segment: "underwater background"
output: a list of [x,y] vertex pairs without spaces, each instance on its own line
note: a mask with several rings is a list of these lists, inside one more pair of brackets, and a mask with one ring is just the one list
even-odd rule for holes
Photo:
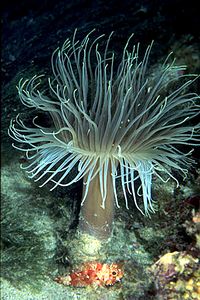
[[[151,53],[151,65],[158,66],[172,50],[178,64],[187,64],[187,73],[200,74],[200,19],[196,1],[120,1],[32,1],[23,1],[17,2],[8,0],[2,4],[1,85],[2,110],[1,121],[1,251],[1,300],[30,300],[107,299],[111,300],[186,299],[198,300],[200,296],[198,257],[200,242],[199,228],[200,172],[199,149],[195,149],[192,155],[197,163],[189,172],[186,179],[178,178],[180,185],[177,189],[175,182],[169,181],[165,184],[156,179],[153,188],[154,198],[157,202],[157,212],[149,218],[142,216],[132,203],[128,211],[122,201],[121,209],[116,209],[113,234],[106,253],[101,254],[102,264],[116,262],[123,265],[124,274],[121,281],[112,286],[88,287],[63,286],[54,281],[57,276],[63,274],[69,274],[74,266],[80,262],[80,246],[74,236],[77,225],[82,191],[82,183],[78,182],[66,188],[58,188],[50,193],[48,185],[39,189],[39,184],[29,179],[24,171],[20,169],[20,164],[26,162],[26,157],[12,147],[12,142],[7,133],[11,119],[20,113],[27,122],[31,122],[34,112],[22,104],[17,93],[16,86],[21,78],[30,78],[36,74],[52,75],[50,61],[52,52],[68,38],[73,36],[74,29],[78,29],[77,36],[81,39],[94,28],[99,36],[104,33],[108,36],[114,30],[111,44],[116,54],[120,53],[130,35],[134,33],[133,41],[144,50],[154,39],[154,44]],[[191,90],[199,94],[199,80],[192,85]],[[118,194],[123,199],[123,193],[119,186]],[[41,114],[39,119],[49,120]],[[72,261],[70,253],[76,253]]]

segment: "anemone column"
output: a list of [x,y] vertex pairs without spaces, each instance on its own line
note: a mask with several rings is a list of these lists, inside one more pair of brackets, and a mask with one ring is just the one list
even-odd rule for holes
[[[114,214],[114,195],[112,182],[111,171],[110,166],[106,175],[107,178],[101,178],[106,181],[107,185],[107,191],[104,208],[102,202],[102,196],[101,192],[100,183],[99,172],[92,180],[89,186],[87,195],[83,204],[81,208],[80,216],[79,227],[80,232],[89,234],[100,240],[107,240],[110,236],[112,231]],[[84,182],[88,181],[87,180],[87,174],[84,178]],[[85,192],[85,184],[83,190],[83,196]]]

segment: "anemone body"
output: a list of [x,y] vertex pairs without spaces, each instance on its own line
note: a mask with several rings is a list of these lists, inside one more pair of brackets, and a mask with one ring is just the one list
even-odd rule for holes
[[[188,121],[199,113],[196,94],[186,92],[187,88],[196,78],[190,77],[185,81],[184,66],[175,66],[174,61],[170,62],[170,57],[155,71],[151,73],[148,68],[149,56],[152,45],[148,46],[144,55],[139,59],[139,45],[130,47],[132,35],[128,40],[123,50],[120,61],[117,65],[114,53],[109,52],[109,45],[112,33],[105,41],[104,34],[91,41],[92,32],[81,41],[76,40],[76,30],[72,40],[67,39],[61,48],[56,50],[53,54],[51,63],[54,77],[48,80],[50,93],[39,91],[39,86],[42,80],[42,76],[35,76],[29,80],[20,80],[18,87],[19,97],[24,105],[47,112],[52,117],[53,127],[45,128],[38,124],[34,117],[32,127],[27,127],[18,116],[15,121],[11,121],[9,133],[17,142],[23,143],[23,147],[14,146],[25,152],[30,163],[24,167],[30,176],[36,181],[40,181],[42,187],[49,182],[53,183],[52,190],[58,186],[68,186],[83,179],[82,215],[81,219],[82,227],[93,228],[102,230],[108,233],[113,219],[114,204],[119,208],[116,180],[121,183],[127,209],[129,193],[137,207],[144,215],[154,211],[151,192],[152,182],[152,175],[157,176],[164,181],[171,177],[178,182],[171,172],[172,168],[186,175],[187,169],[193,161],[189,158],[190,153],[183,153],[176,146],[181,145],[192,145],[197,143],[199,125],[195,126],[188,125]],[[76,165],[78,172],[71,181],[67,178],[69,174]],[[105,46],[102,50],[99,45],[102,38]]]

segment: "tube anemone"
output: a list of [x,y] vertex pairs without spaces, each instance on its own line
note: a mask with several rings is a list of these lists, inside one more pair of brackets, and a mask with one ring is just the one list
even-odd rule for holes
[[[12,138],[23,145],[21,148],[15,145],[14,147],[25,152],[30,164],[22,166],[33,180],[41,182],[41,187],[49,182],[53,183],[52,190],[59,186],[68,186],[83,179],[83,194],[81,204],[80,230],[95,236],[100,239],[108,238],[111,232],[114,212],[114,207],[120,207],[117,195],[116,181],[120,180],[127,209],[129,208],[128,198],[132,197],[136,207],[143,214],[147,215],[154,210],[151,191],[153,174],[164,181],[171,178],[178,182],[171,172],[172,169],[182,172],[185,177],[187,169],[194,161],[189,157],[191,152],[185,154],[176,146],[181,145],[197,145],[199,125],[193,126],[189,125],[188,121],[199,113],[199,107],[196,103],[199,97],[194,93],[186,92],[187,88],[192,84],[196,77],[184,75],[185,66],[176,66],[170,55],[159,68],[151,74],[148,68],[149,56],[153,44],[149,45],[141,59],[139,57],[139,44],[129,49],[132,35],[128,40],[123,50],[120,62],[117,64],[114,53],[110,53],[109,46],[112,32],[105,42],[105,46],[102,50],[99,44],[104,34],[90,41],[92,31],[81,41],[76,40],[76,30],[71,41],[67,39],[61,48],[53,53],[51,62],[54,79],[48,79],[50,93],[46,96],[44,91],[39,91],[39,86],[42,80],[42,76],[35,76],[29,80],[20,80],[18,87],[19,97],[24,105],[44,111],[50,115],[53,124],[52,128],[45,128],[38,124],[36,118],[33,119],[33,126],[28,128],[18,115],[15,121],[11,121],[9,133]],[[78,172],[71,181],[67,178],[69,174],[76,165]]]

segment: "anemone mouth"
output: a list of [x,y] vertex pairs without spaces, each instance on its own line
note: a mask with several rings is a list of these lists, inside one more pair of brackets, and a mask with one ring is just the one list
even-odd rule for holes
[[[110,53],[109,48],[112,32],[106,41],[105,46],[101,53],[99,44],[104,34],[91,41],[92,30],[82,41],[76,40],[76,30],[71,40],[67,39],[61,48],[54,51],[51,62],[54,80],[48,79],[50,93],[47,97],[44,91],[39,91],[40,85],[45,76],[35,76],[30,80],[20,80],[18,87],[19,97],[24,105],[44,111],[50,115],[53,125],[51,129],[40,126],[34,117],[32,127],[27,127],[17,115],[16,121],[11,121],[9,133],[12,138],[24,146],[14,146],[25,152],[30,164],[24,167],[30,177],[36,181],[43,180],[41,187],[50,181],[54,184],[53,189],[59,186],[68,186],[85,177],[85,193],[82,200],[82,205],[86,199],[89,186],[94,177],[98,174],[102,199],[102,207],[105,207],[105,202],[107,191],[107,175],[111,176],[116,205],[119,207],[116,185],[116,180],[120,179],[127,209],[128,207],[128,198],[127,194],[131,194],[136,206],[144,214],[154,211],[151,194],[152,176],[155,175],[164,181],[161,174],[165,174],[177,181],[170,172],[171,168],[179,171],[186,175],[187,169],[193,161],[189,156],[191,152],[185,153],[178,150],[177,145],[197,145],[199,140],[199,125],[191,126],[188,121],[199,114],[198,95],[186,92],[187,88],[197,79],[195,75],[185,75],[185,66],[176,66],[169,55],[164,63],[151,75],[148,69],[149,59],[152,44],[148,46],[144,55],[140,60],[139,44],[131,48],[131,35],[122,51],[121,60],[117,66],[114,53]],[[72,180],[65,182],[68,175],[76,165],[78,172]],[[144,210],[138,205],[137,194],[143,197]],[[136,191],[135,182],[140,179],[140,187]],[[172,83],[177,86],[172,88]]]

